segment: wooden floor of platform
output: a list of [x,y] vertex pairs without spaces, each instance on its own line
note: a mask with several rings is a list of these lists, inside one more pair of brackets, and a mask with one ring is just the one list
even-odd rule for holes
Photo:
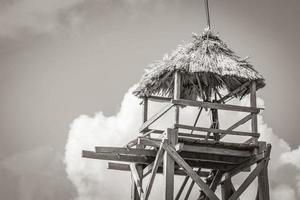
[[[224,171],[228,171],[233,169],[245,162],[252,159],[256,159],[256,157],[260,155],[253,152],[260,152],[259,147],[261,145],[244,144],[224,143],[220,142],[198,141],[197,143],[186,141],[188,140],[182,141],[179,139],[181,146],[180,150],[178,152],[181,157],[192,167],[199,168],[211,169],[215,169]],[[147,149],[141,149],[121,147],[95,147],[95,151],[83,151],[82,154],[83,157],[88,158],[104,160],[133,163],[137,163],[147,165],[153,162],[157,153],[157,148]],[[123,166],[119,165],[121,169],[127,170],[126,164]],[[118,165],[111,165],[110,169],[114,167]],[[178,170],[180,168],[177,166]],[[179,174],[182,173],[178,171]]]

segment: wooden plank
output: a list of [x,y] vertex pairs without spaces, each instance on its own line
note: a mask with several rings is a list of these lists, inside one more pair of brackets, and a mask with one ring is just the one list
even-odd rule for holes
[[172,98],[168,97],[158,96],[148,96],[148,98],[147,96],[148,100],[156,102],[170,102]]
[[197,173],[193,171],[193,170],[180,156],[174,149],[164,142],[163,145],[163,147],[174,160],[179,166],[183,168],[186,172],[195,182],[203,191],[211,200],[218,200],[218,198],[210,189],[201,179],[197,174]]
[[167,104],[166,106],[162,108],[159,112],[154,115],[148,120],[143,124],[139,130],[139,132],[142,132],[143,131],[156,121],[163,115],[168,111],[175,105],[171,104]]
[[[179,140],[181,138],[196,138],[201,139],[206,138],[206,135],[194,134],[188,133],[178,132],[178,136]],[[166,131],[162,130],[148,129],[150,131],[154,131],[150,133],[158,134],[162,134]],[[211,135],[209,138],[210,139],[214,139]]]
[[189,179],[189,176],[186,176],[180,188],[179,189],[175,198],[175,200],[179,200],[182,193]]
[[162,147],[162,143],[158,151],[154,162],[153,165],[149,181],[147,187],[146,186],[145,200],[147,200],[150,194],[153,184],[158,168],[161,163],[163,156],[164,151]]
[[[108,166],[107,169],[113,170],[124,171],[130,171],[130,168],[129,164],[122,163],[108,162]],[[187,175],[185,171],[181,169],[175,169],[174,172],[175,175],[184,176],[186,176]],[[206,177],[210,174],[209,173],[205,171],[201,171],[199,175],[201,177]],[[161,166],[160,165],[156,173],[162,174],[163,172],[163,167]],[[150,174],[152,172],[150,171],[144,171],[144,173],[143,177],[144,177]]]
[[195,145],[204,146],[208,146],[216,148],[224,148],[240,150],[247,150],[252,151],[256,148],[258,148],[258,145],[256,144],[252,144],[236,143],[217,141],[213,141],[195,140],[194,139],[186,140],[187,139],[181,140],[179,137],[179,141],[182,142],[184,142],[185,145]]
[[186,152],[180,152],[179,155],[187,161],[192,160],[198,160],[202,162],[213,162],[217,164],[234,164],[234,165],[242,163],[246,160],[248,159],[244,157],[229,156],[223,155],[210,154],[204,153]]
[[195,107],[199,107],[215,109],[233,111],[244,112],[257,113],[255,114],[259,113],[260,109],[255,107],[250,107],[233,105],[227,104],[213,103],[209,102],[195,101],[183,99],[175,100],[175,99],[170,101],[175,105],[190,106]]
[[151,156],[156,156],[157,152],[157,150],[142,149],[138,149],[130,148],[130,149],[122,147],[102,147],[96,146],[95,149],[96,153],[113,153],[117,154],[134,155]]
[[197,153],[214,154],[219,155],[232,156],[243,157],[247,157],[251,156],[251,152],[247,151],[240,150],[236,150],[221,148],[208,147],[204,146],[200,146],[184,145],[182,149],[182,151],[193,152]]
[[130,168],[133,180],[134,180],[139,196],[141,200],[144,200],[145,199],[144,194],[143,188],[142,185],[142,181],[137,169],[136,164],[130,164]]
[[250,85],[251,81],[247,81],[249,82],[246,82],[240,86],[238,87],[234,90],[228,94],[226,95],[222,98],[218,100],[219,103],[224,102],[228,99],[235,95]]
[[84,151],[86,150],[82,151],[82,157],[87,158],[97,159],[104,160],[121,161],[125,162],[142,163],[146,164],[150,162],[151,162],[151,160],[144,156],[124,155],[117,154],[111,153],[98,153],[90,151]]
[[[165,200],[173,200],[174,198],[174,162],[171,157],[167,152],[164,152],[164,159],[163,163],[164,167],[163,166],[164,172],[164,184],[165,190],[164,188],[165,196]],[[174,148],[176,141],[176,136],[177,130],[167,129],[166,134],[166,139],[168,140],[163,140],[161,144],[163,146],[161,146],[162,148],[165,143],[168,143],[168,146],[171,146],[171,148]]]
[[218,133],[223,134],[235,135],[244,136],[250,136],[258,138],[261,135],[258,133],[247,132],[237,131],[231,131],[219,129],[208,128],[200,127],[195,127],[187,125],[177,124],[175,124],[175,127],[178,128],[191,130],[193,129],[197,131],[206,132]]
[[265,159],[261,161],[257,166],[250,174],[237,190],[233,194],[229,199],[230,200],[234,200],[238,199],[238,198],[253,181],[261,171],[267,164],[267,159]]

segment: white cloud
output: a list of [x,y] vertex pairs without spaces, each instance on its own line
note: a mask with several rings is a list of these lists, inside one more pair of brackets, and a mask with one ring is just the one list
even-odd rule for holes
[[285,199],[290,200],[296,200],[296,198],[297,200],[295,191],[292,187],[285,185],[279,185],[275,187],[271,192],[271,199],[274,200],[281,200]]
[[[70,180],[76,185],[79,195],[78,200],[91,200],[99,198],[104,199],[125,199],[124,195],[129,198],[130,192],[130,178],[128,173],[106,170],[106,162],[97,160],[81,159],[81,150],[85,149],[89,149],[93,150],[94,146],[100,145],[103,146],[122,146],[135,137],[138,132],[138,128],[141,124],[141,110],[140,101],[131,94],[132,88],[125,95],[119,112],[114,116],[107,117],[100,111],[93,117],[83,115],[76,119],[72,123],[66,148],[65,159],[68,173]],[[275,135],[270,127],[263,121],[263,118],[260,114],[258,119],[261,136],[260,140],[266,141],[272,144],[271,160],[269,166],[271,193],[281,196],[288,196],[292,200],[297,198],[297,189],[299,192],[299,179],[300,175],[299,164],[299,149],[292,151],[289,145],[282,139]],[[221,127],[226,128],[244,115],[238,113],[220,112]],[[193,124],[198,109],[183,109],[181,119],[184,123]],[[170,113],[158,122],[160,127],[167,127],[173,117],[173,113]],[[248,200],[255,192],[256,181],[250,186],[252,187],[241,196]],[[157,104],[152,104],[150,111],[150,115],[155,112],[159,108]],[[297,166],[283,175],[282,170],[292,165]],[[243,105],[247,105],[248,97],[240,102],[236,101],[231,103],[239,103]],[[235,180],[235,184],[246,178],[244,174]],[[210,120],[201,119],[201,123],[209,126]],[[249,130],[250,125],[244,125],[239,130]],[[263,100],[259,98],[258,105],[263,108]],[[238,141],[237,137],[232,137],[227,140],[233,140]],[[209,115],[209,113],[203,113],[203,115]],[[160,195],[158,191],[156,195]]]

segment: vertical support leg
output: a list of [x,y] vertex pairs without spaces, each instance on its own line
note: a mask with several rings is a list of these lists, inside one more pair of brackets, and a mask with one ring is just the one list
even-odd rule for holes
[[[270,200],[269,189],[268,172],[268,165],[266,165],[262,170],[258,176],[258,190],[256,199],[259,200]],[[266,157],[269,157],[270,155],[271,147],[270,143],[267,147],[266,152]]]
[[[256,82],[254,81],[252,81],[250,87],[250,105],[251,107],[255,108],[257,107],[256,94]],[[257,114],[252,113],[252,117],[251,124],[252,132],[253,132],[257,133],[258,131],[257,120]],[[256,144],[258,143],[257,138],[253,138],[253,142]]]
[[[180,99],[181,93],[181,76],[180,72],[176,71],[178,72],[175,72],[174,77],[174,97],[172,98],[176,99]],[[179,123],[179,106],[176,106],[175,109],[175,123]]]
[[[163,167],[164,173],[164,184],[165,200],[173,200],[174,198],[174,160],[169,156],[167,152],[165,152],[164,155]],[[175,145],[176,140],[177,130],[171,129],[167,129],[166,136],[169,143],[173,148]]]

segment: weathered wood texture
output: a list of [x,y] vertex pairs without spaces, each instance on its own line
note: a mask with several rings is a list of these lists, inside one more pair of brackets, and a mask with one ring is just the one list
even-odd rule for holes
[[256,113],[256,114],[259,113],[260,109],[255,107],[250,107],[233,105],[227,104],[213,103],[209,102],[195,101],[183,99],[180,99],[176,100],[171,100],[171,102],[175,105],[187,106],[198,107],[208,108],[215,109],[231,111],[245,112]]

